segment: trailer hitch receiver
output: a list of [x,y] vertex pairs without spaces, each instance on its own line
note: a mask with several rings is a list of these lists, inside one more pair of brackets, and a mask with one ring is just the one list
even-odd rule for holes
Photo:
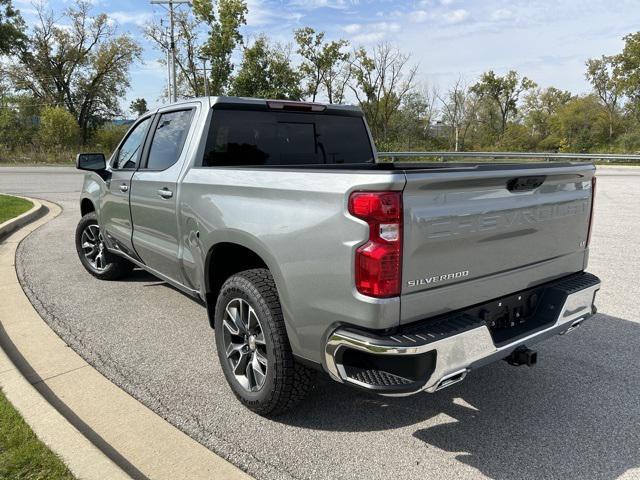
[[523,346],[517,348],[505,359],[510,365],[517,366],[526,365],[531,367],[537,363],[537,352]]

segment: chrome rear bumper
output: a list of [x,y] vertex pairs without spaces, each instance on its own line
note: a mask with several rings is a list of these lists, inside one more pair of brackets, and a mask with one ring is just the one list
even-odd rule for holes
[[[324,365],[332,378],[340,382],[372,390],[385,395],[409,395],[423,390],[434,392],[463,380],[467,373],[474,368],[507,357],[517,348],[525,345],[530,346],[553,335],[566,333],[574,329],[595,312],[594,297],[600,286],[600,280],[592,274],[580,273],[550,284],[558,303],[549,308],[554,314],[542,326],[507,343],[496,345],[490,330],[484,321],[461,314],[453,315],[434,326],[426,322],[423,329],[410,329],[405,334],[402,329],[395,335],[383,336],[348,327],[339,327],[330,334],[325,346]],[[431,366],[421,375],[408,379],[398,374],[375,370],[357,369],[357,373],[344,360],[348,351],[362,352],[372,358],[422,358]]]

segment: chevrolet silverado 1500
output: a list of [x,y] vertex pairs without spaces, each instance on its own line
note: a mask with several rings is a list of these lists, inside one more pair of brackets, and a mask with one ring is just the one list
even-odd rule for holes
[[595,312],[594,298],[601,282],[586,271],[595,181],[595,166],[585,163],[422,163],[406,164],[377,162],[375,147],[362,113],[355,107],[224,97],[189,100],[148,112],[135,122],[108,161],[102,154],[79,154],[76,167],[87,171],[80,201],[82,218],[76,230],[76,247],[83,266],[95,277],[107,280],[119,279],[138,266],[206,304],[222,369],[233,392],[247,407],[261,414],[276,414],[294,405],[312,385],[314,370],[324,371],[338,382],[386,395],[405,395],[423,391],[433,392],[463,380],[470,370],[502,358],[515,365],[533,365],[538,355],[528,347],[545,338],[574,329]]

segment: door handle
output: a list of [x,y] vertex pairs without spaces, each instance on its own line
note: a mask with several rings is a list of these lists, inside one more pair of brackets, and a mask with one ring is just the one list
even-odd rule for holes
[[121,184],[119,188],[122,193],[127,192],[129,189],[128,185],[126,184]]
[[167,199],[172,198],[173,194],[173,192],[169,190],[165,187],[166,188],[160,189],[159,188],[158,193],[162,198]]
[[507,189],[510,191],[524,191],[533,190],[539,187],[545,182],[546,176],[530,176],[528,177],[520,177],[512,179],[507,182]]

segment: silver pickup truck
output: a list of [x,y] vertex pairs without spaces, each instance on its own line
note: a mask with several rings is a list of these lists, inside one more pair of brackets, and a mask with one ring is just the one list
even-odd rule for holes
[[385,395],[407,395],[422,391],[433,392],[463,380],[469,371],[502,358],[514,365],[534,365],[538,355],[528,347],[552,335],[568,332],[595,313],[594,298],[601,281],[586,271],[595,185],[594,165],[582,163],[511,164],[497,163],[379,163],[369,130],[360,110],[347,106],[222,97],[188,100],[144,114],[133,125],[107,162],[102,154],[79,154],[76,167],[87,171],[80,203],[82,217],[75,233],[79,258],[90,274],[105,280],[121,279],[134,268],[142,268],[206,304],[221,366],[232,390],[241,402],[259,414],[275,414],[291,407],[312,387],[315,370],[323,371],[339,382]]

